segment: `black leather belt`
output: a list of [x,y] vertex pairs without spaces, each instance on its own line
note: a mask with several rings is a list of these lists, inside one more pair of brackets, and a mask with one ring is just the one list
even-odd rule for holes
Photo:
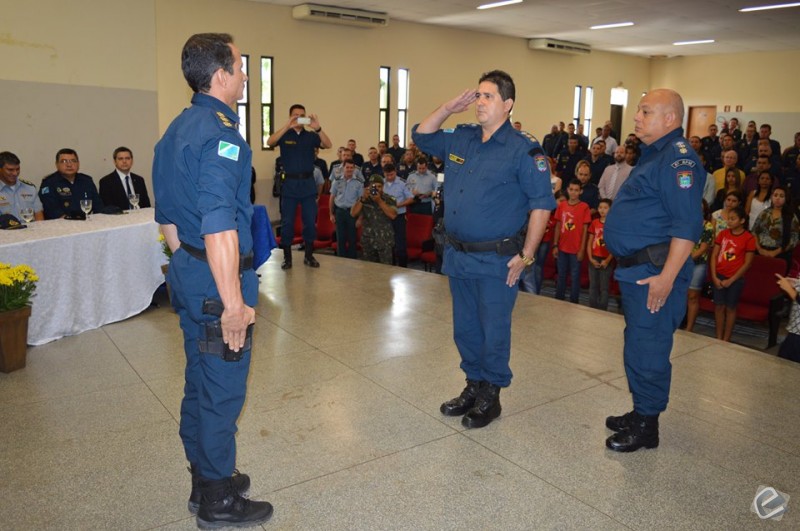
[[518,236],[494,240],[477,242],[464,242],[459,240],[448,233],[445,236],[446,240],[456,251],[469,253],[484,252],[493,252],[505,256],[511,256],[517,254],[522,248]]
[[670,242],[651,245],[644,248],[631,255],[623,257],[615,257],[618,267],[624,268],[631,267],[638,265],[650,263],[658,267],[662,267],[665,263],[669,252]]
[[[183,242],[180,242],[180,247],[186,251],[191,256],[201,261],[208,262],[206,250],[197,248]],[[245,255],[240,255],[239,264],[239,271],[245,271],[253,268],[254,262],[253,254],[252,252]]]
[[284,173],[285,180],[286,179],[304,179],[313,178],[313,172],[305,172],[303,173]]

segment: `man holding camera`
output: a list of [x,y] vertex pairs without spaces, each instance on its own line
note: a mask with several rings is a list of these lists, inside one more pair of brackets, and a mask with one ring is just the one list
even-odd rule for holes
[[392,222],[397,216],[397,210],[395,198],[383,192],[384,181],[380,175],[373,175],[370,179],[370,185],[365,188],[361,198],[352,207],[350,211],[351,216],[355,218],[362,216],[362,222],[363,232],[361,240],[364,260],[391,265],[392,261],[392,252],[395,239]]
[[[284,126],[269,137],[267,143],[271,146],[280,146],[281,158],[284,169],[281,191],[281,246],[284,250],[284,260],[280,268],[286,270],[292,267],[291,243],[294,236],[294,223],[296,207],[300,204],[303,227],[303,238],[305,245],[304,265],[318,269],[319,263],[313,256],[313,243],[316,238],[317,199],[320,189],[315,181],[314,175],[316,148],[329,149],[332,144],[327,134],[323,131],[315,114],[307,116],[304,106],[295,103],[290,109],[290,119]],[[307,124],[313,131],[305,130]]]

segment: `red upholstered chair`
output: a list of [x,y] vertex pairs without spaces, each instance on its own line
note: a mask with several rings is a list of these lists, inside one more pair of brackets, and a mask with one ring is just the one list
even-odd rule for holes
[[314,249],[330,248],[333,242],[333,236],[335,232],[335,228],[333,224],[330,220],[330,214],[328,204],[326,203],[319,207],[316,225],[317,235],[313,245]]
[[[781,259],[755,255],[751,268],[745,274],[744,287],[737,308],[737,319],[742,319],[759,322],[767,322],[769,327],[769,334],[767,348],[774,346],[777,341],[777,335],[784,298],[781,289],[777,286],[775,273],[783,274],[786,269],[786,262]],[[712,299],[700,297],[700,310],[713,312],[715,307]]]
[[432,229],[433,231],[433,217],[428,215],[406,213],[407,247],[408,256],[409,260],[416,260],[420,259],[423,251],[432,250],[433,246]]
[[436,260],[436,254],[434,250],[429,250],[427,251],[423,251],[420,256],[420,260],[423,262],[425,271],[431,271],[435,268]]

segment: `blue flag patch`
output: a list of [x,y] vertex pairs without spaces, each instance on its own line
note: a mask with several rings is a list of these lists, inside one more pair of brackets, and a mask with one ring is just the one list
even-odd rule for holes
[[226,142],[221,140],[218,147],[218,155],[225,158],[235,161],[238,161],[240,149],[240,147],[234,144]]

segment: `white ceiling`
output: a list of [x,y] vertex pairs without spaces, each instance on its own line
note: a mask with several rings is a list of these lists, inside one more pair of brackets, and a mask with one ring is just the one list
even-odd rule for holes
[[[800,49],[800,7],[749,13],[738,13],[739,8],[784,2],[788,0],[560,0],[525,0],[520,4],[480,11],[476,7],[491,0],[336,0],[331,2],[307,2],[386,13],[393,19],[493,33],[521,38],[548,37],[591,45],[595,49],[642,56],[661,56],[700,55]],[[635,26],[606,30],[589,30],[590,26],[625,21],[635,22]],[[672,42],[714,38],[715,44],[674,46]],[[254,0],[279,5],[292,6],[307,3],[300,0]]]

